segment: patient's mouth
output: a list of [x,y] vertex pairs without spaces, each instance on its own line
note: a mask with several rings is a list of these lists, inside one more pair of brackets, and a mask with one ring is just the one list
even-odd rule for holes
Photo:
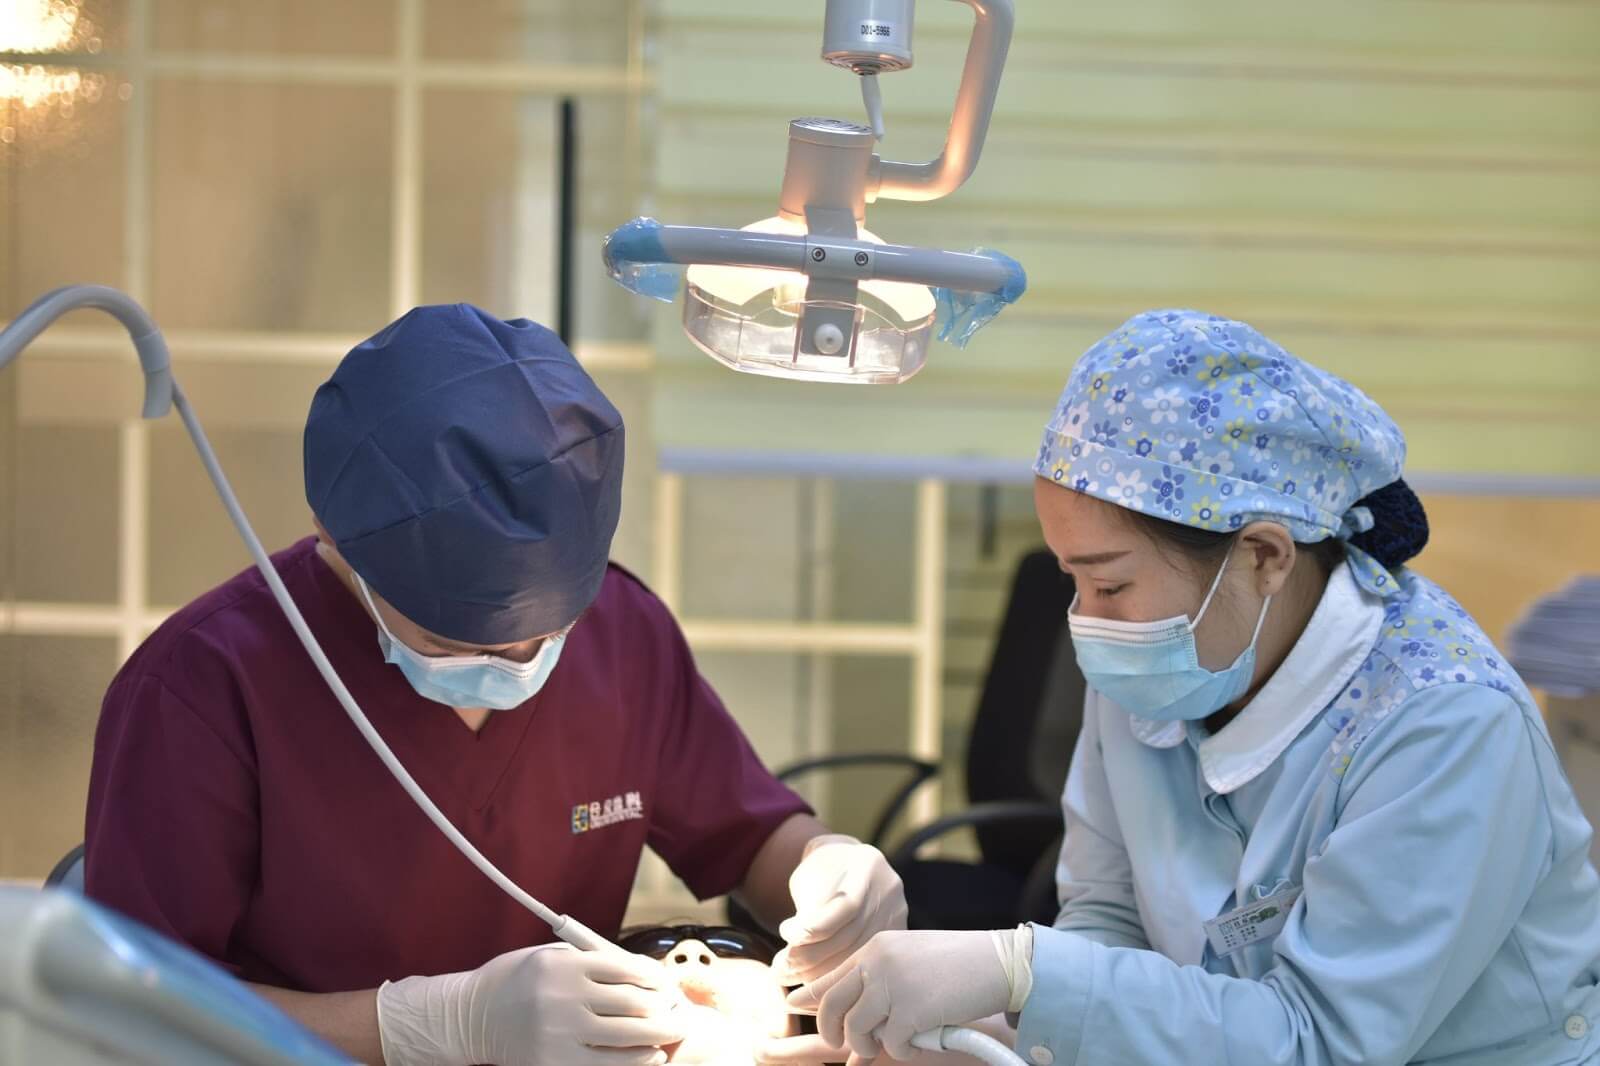
[[714,1008],[718,1006],[716,992],[712,987],[694,979],[682,979],[680,983],[680,987],[686,999],[692,1004]]

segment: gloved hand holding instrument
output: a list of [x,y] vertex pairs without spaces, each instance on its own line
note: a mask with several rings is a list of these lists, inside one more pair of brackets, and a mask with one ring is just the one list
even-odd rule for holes
[[668,1060],[665,1048],[685,1039],[683,1016],[673,1009],[680,1001],[677,982],[658,961],[613,947],[581,952],[566,944],[547,944],[508,952],[471,971],[437,976],[415,976],[383,984],[377,995],[379,1026],[387,1066],[469,1066],[486,1062],[498,1066],[535,1066],[552,1063],[574,1066],[660,1066]]

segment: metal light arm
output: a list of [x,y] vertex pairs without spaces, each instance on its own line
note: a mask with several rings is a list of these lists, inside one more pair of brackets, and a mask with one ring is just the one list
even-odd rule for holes
[[984,144],[1014,26],[1014,0],[957,0],[973,8],[976,20],[944,148],[936,159],[925,163],[896,162],[873,157],[867,185],[867,200],[890,199],[921,202],[942,198],[958,189],[975,171]]

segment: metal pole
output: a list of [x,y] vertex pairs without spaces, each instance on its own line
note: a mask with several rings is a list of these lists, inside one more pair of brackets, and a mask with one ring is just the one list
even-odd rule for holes
[[562,98],[559,105],[560,170],[558,196],[558,253],[556,333],[569,348],[575,344],[573,313],[574,261],[577,185],[577,120],[575,99],[568,96]]

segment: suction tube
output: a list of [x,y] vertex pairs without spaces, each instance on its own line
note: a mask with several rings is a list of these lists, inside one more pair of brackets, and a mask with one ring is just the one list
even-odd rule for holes
[[1007,257],[872,242],[846,237],[824,237],[816,234],[790,235],[721,228],[663,224],[642,217],[620,227],[608,237],[603,254],[613,278],[638,292],[639,287],[628,284],[627,270],[654,266],[699,264],[787,270],[814,276],[846,276],[859,280],[876,279],[979,293],[1002,293],[1025,287],[1025,279],[1019,284],[1020,267]]
[[1029,1066],[1022,1058],[1000,1041],[974,1029],[962,1027],[946,1026],[940,1029],[922,1033],[912,1039],[913,1045],[925,1050],[962,1052],[992,1066]]

